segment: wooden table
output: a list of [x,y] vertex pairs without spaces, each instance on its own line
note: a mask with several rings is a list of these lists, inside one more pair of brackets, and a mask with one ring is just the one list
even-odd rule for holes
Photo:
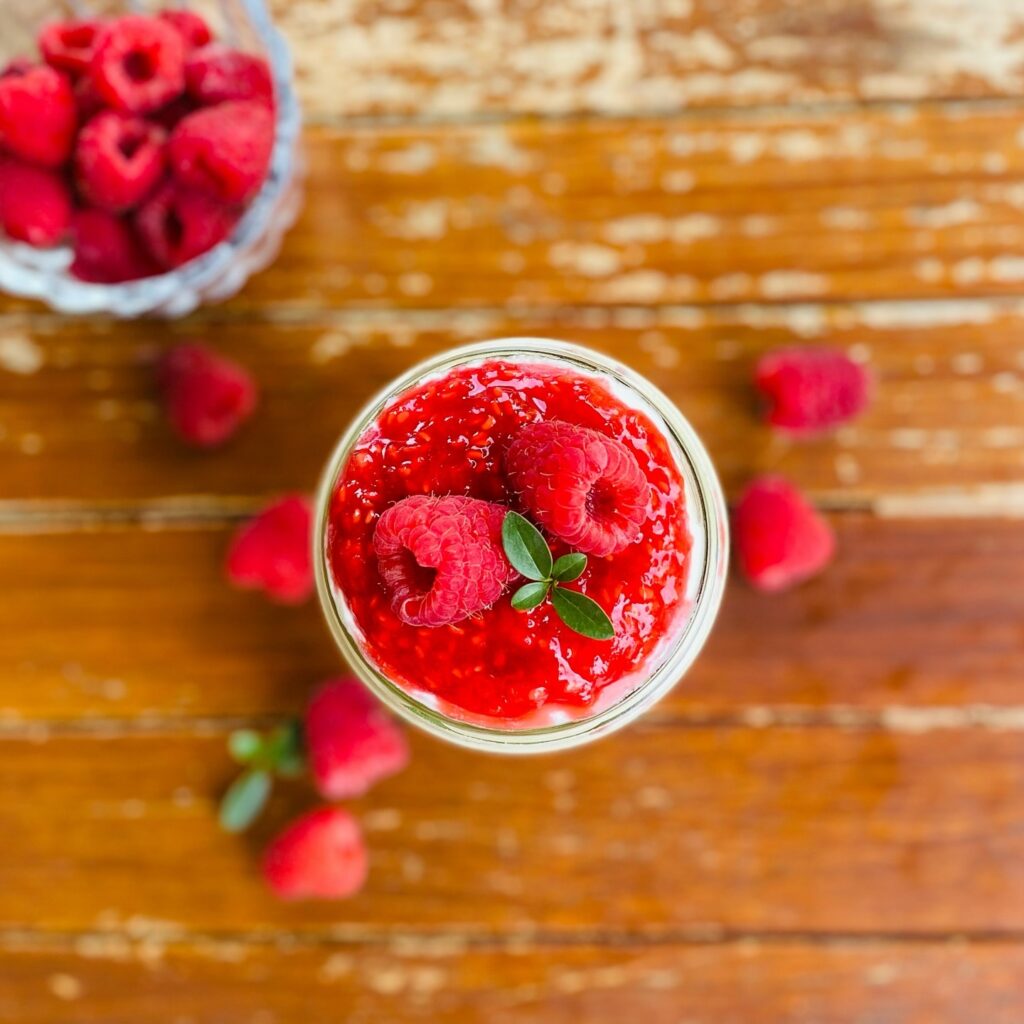
[[[0,322],[0,1019],[21,1024],[273,1024],[454,1022],[1016,1024],[1024,1019],[1024,109],[1024,10],[1006,0],[277,0],[277,16],[294,46],[310,122],[308,206],[277,264],[232,301],[179,323],[66,320],[27,303],[4,301]],[[357,804],[372,847],[372,877],[364,894],[342,905],[279,905],[262,890],[256,864],[268,835],[314,799],[301,785],[284,788],[251,839],[219,833],[214,808],[232,773],[224,737],[236,725],[292,714],[339,663],[314,605],[284,610],[224,585],[220,564],[232,526],[275,493],[310,488],[330,445],[359,404],[399,370],[454,343],[510,333],[566,337],[615,354],[661,384],[703,433],[731,496],[756,471],[786,472],[827,508],[841,545],[837,563],[819,579],[782,597],[762,598],[734,582],[708,652],[674,694],[638,725],[587,750],[514,763],[460,752],[414,736],[414,766]],[[760,425],[748,382],[758,354],[791,343],[843,346],[869,362],[880,383],[872,411],[831,438],[790,445]],[[163,348],[201,337],[254,369],[266,395],[257,418],[227,450],[196,456],[171,439],[153,398],[151,364]]]

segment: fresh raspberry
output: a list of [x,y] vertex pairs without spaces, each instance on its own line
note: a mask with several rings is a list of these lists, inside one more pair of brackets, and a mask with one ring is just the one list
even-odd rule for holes
[[408,625],[435,627],[455,623],[492,605],[517,574],[504,555],[501,536],[502,523],[507,510],[498,504],[461,496],[438,497],[415,494],[400,501],[383,512],[375,528],[374,543],[380,576],[389,593],[393,612]]
[[10,158],[0,157],[0,226],[8,237],[39,247],[52,246],[61,241],[67,233],[71,223],[72,205],[70,190],[64,180],[57,172]]
[[177,267],[201,255],[229,236],[237,220],[238,214],[200,193],[179,187],[170,181],[141,206],[136,213],[136,226],[142,240],[156,260],[167,269]]
[[129,113],[149,113],[174,99],[184,91],[184,44],[180,33],[166,22],[139,15],[128,15],[109,22],[100,34],[91,66],[91,72],[99,92],[111,107]]
[[342,899],[352,896],[362,888],[368,875],[368,858],[361,830],[353,816],[342,808],[323,807],[307,813],[291,824],[271,844],[264,855],[263,872],[265,880],[275,895],[284,900],[312,899]]
[[619,552],[636,540],[649,509],[650,488],[634,455],[622,443],[590,429],[557,420],[524,425],[507,450],[506,470],[525,507],[549,533],[582,552],[601,557]]
[[263,588],[269,596],[280,603],[299,604],[311,595],[314,586],[311,548],[312,510],[308,500],[300,496],[289,496],[272,504],[236,532],[229,549],[226,566],[229,580],[241,588]]
[[755,385],[768,402],[768,421],[771,425],[795,433],[813,433],[841,424],[861,412],[867,406],[869,395],[869,376],[863,367],[838,350],[818,348],[788,348],[766,354],[758,362],[755,373]]
[[38,37],[39,48],[46,63],[54,67],[77,75],[88,70],[94,55],[98,36],[104,24],[97,19],[81,19],[52,22],[44,26]]
[[65,162],[72,149],[77,121],[74,94],[67,78],[60,72],[44,64],[23,70],[23,65],[15,64],[0,79],[0,147],[23,159],[49,167],[56,167]]
[[218,44],[214,44],[192,52],[187,59],[185,69],[186,87],[190,95],[205,107],[228,101],[253,100],[271,104],[273,99],[272,77],[268,63],[262,57],[236,50]]
[[83,197],[95,206],[114,212],[123,212],[139,204],[155,187],[163,174],[167,133],[160,127],[140,118],[108,110],[97,115],[80,131],[74,157],[77,180]]
[[89,208],[76,212],[72,219],[72,228],[74,259],[70,268],[71,275],[86,282],[114,284],[152,276],[160,272],[159,268],[143,248],[129,224],[112,214],[101,210]]
[[36,62],[27,57],[15,57],[6,64],[0,72],[0,79],[16,77],[21,77],[37,66]]
[[255,381],[245,368],[199,345],[187,344],[172,349],[163,359],[158,376],[169,421],[182,440],[197,447],[215,447],[227,441],[255,409],[258,395]]
[[355,679],[347,677],[327,682],[315,693],[307,709],[305,721],[305,738],[309,765],[318,790],[326,799],[341,800],[362,796],[375,783],[404,769],[409,761],[409,751],[403,733],[370,693]]
[[815,574],[831,560],[835,549],[835,538],[830,526],[794,485],[781,477],[765,476],[752,482],[741,497],[734,514],[735,545],[741,570],[755,587],[767,591],[783,590]]
[[212,32],[204,18],[192,11],[181,9],[177,10],[166,10],[159,13],[158,18],[173,27],[182,38],[186,52],[205,45],[212,39]]
[[272,113],[262,104],[250,102],[232,102],[200,110],[184,118],[173,131],[169,146],[170,164],[178,181],[225,203],[234,204],[245,202],[258,192],[266,176],[273,146],[274,122]]

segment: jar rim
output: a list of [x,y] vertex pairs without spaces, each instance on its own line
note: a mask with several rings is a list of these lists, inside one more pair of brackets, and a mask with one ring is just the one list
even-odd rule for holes
[[[724,496],[708,453],[698,435],[674,403],[651,382],[617,360],[585,347],[552,339],[532,337],[505,337],[460,346],[419,362],[372,397],[349,424],[330,455],[317,488],[314,510],[313,561],[319,602],[336,643],[359,680],[398,716],[438,738],[475,750],[515,754],[550,752],[581,745],[629,724],[670,691],[685,674],[706,642],[723,597],[728,563],[728,516]],[[370,660],[346,624],[338,602],[345,598],[332,583],[328,559],[327,532],[332,494],[355,444],[391,400],[423,380],[458,367],[493,358],[521,359],[529,356],[568,364],[590,375],[610,377],[634,392],[657,417],[655,424],[672,444],[676,460],[698,507],[687,507],[688,518],[699,516],[704,543],[702,563],[689,569],[701,572],[692,605],[669,648],[638,684],[609,706],[589,715],[534,727],[512,728],[491,727],[457,719],[426,705],[387,676]]]

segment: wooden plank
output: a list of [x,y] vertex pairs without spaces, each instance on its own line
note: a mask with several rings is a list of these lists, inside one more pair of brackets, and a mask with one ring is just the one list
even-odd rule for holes
[[0,951],[0,1011],[21,1024],[105,1024],[112,1020],[167,1024],[167,1006],[194,1024],[237,1024],[262,1020],[291,1024],[338,1019],[395,1024],[427,1020],[440,1024],[536,1022],[540,1024],[616,1024],[637,1014],[650,1024],[849,1024],[855,1021],[893,1020],[906,1024],[976,1024],[1018,1024],[1022,1009],[1018,981],[1024,966],[1021,946],[868,942],[861,944],[765,944],[755,940],[694,946],[671,944],[648,947],[608,945],[464,949],[458,937],[407,941],[394,947],[304,946],[292,940],[268,946],[224,940],[169,942],[150,936],[82,936],[66,945],[40,938],[25,939]]
[[185,929],[225,933],[282,928],[338,939],[362,939],[410,929],[471,934],[632,934],[653,938],[684,933],[1018,935],[1024,930],[1024,840],[1018,800],[1024,780],[1019,733],[974,729],[919,733],[817,729],[691,729],[638,728],[559,758],[493,759],[416,738],[412,767],[354,805],[368,832],[373,870],[366,891],[343,905],[283,905],[267,895],[257,874],[258,851],[271,832],[313,799],[298,783],[282,791],[252,837],[228,837],[217,828],[213,804],[233,774],[220,733],[135,736],[54,734],[4,740],[0,815],[8,841],[0,847],[0,927],[71,931],[137,926],[168,938]]

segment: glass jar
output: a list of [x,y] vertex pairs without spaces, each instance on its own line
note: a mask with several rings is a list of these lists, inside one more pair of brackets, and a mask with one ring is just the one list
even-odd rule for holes
[[[339,648],[363,683],[399,716],[439,738],[477,750],[517,754],[546,752],[575,746],[607,734],[631,722],[672,689],[694,661],[708,637],[720,606],[727,574],[728,518],[723,495],[710,459],[700,439],[673,403],[648,381],[620,363],[588,349],[558,341],[532,338],[507,338],[459,347],[416,366],[371,400],[356,417],[338,443],[323,474],[316,497],[313,557],[320,603]],[[367,654],[344,596],[334,581],[329,563],[328,524],[332,496],[357,441],[389,405],[407,390],[454,369],[495,360],[541,362],[598,379],[626,404],[641,410],[664,435],[685,485],[688,525],[692,540],[686,612],[677,616],[671,632],[646,659],[643,679],[626,692],[606,697],[615,685],[602,689],[591,708],[554,713],[549,723],[537,726],[514,720],[485,719],[471,714],[447,713],[430,693],[416,695],[386,676]]]
[[170,317],[184,316],[202,304],[223,300],[238,292],[252,274],[268,266],[277,255],[285,232],[295,223],[301,204],[304,168],[299,147],[301,116],[294,86],[292,64],[287,45],[273,25],[263,0],[213,0],[185,3],[160,0],[17,0],[4,6],[0,36],[0,69],[16,56],[38,57],[36,38],[41,27],[51,20],[152,12],[167,8],[193,8],[207,20],[217,40],[235,48],[264,56],[270,65],[275,93],[275,139],[267,179],[228,239],[183,266],[159,275],[121,284],[99,284],[80,281],[67,272],[73,257],[68,246],[42,250],[0,236],[0,292],[42,301],[58,312],[76,314],[106,314],[126,318],[155,314]]

